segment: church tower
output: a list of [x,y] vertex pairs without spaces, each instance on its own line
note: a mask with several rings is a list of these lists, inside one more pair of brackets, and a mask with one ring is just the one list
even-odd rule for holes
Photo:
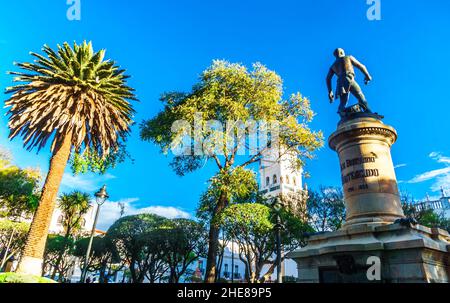
[[286,152],[282,149],[274,148],[268,148],[263,154],[260,164],[259,172],[260,178],[260,191],[266,198],[270,199],[278,196],[283,205],[298,216],[304,218],[306,214],[306,204],[307,190],[303,188],[302,179],[303,169],[292,168],[296,155],[291,153]]
[[302,191],[302,177],[303,169],[293,169],[292,166],[294,155],[286,153],[284,153],[273,148],[271,148],[263,153],[263,157],[260,163],[260,168],[259,168],[261,192],[267,197],[274,197],[281,194],[294,193]]

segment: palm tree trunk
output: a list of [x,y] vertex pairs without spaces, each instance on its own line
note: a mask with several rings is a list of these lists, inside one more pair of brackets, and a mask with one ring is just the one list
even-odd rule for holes
[[38,208],[32,222],[22,257],[17,270],[18,273],[37,275],[41,275],[43,258],[48,232],[55,206],[55,202],[67,162],[70,156],[72,141],[72,130],[65,137],[61,145],[57,147],[50,161],[50,168],[47,176]]

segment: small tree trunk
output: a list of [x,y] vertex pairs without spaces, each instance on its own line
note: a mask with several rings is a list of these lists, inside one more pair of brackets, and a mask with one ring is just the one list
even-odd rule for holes
[[206,283],[214,283],[216,279],[216,270],[217,256],[219,244],[219,235],[220,227],[215,221],[218,215],[225,209],[228,204],[228,200],[225,193],[221,193],[217,206],[214,210],[210,224],[209,237],[209,243],[206,269],[205,280]]
[[99,276],[99,283],[105,283],[106,278],[108,275],[106,274],[107,266],[107,261],[103,262],[102,262],[100,269]]
[[22,257],[17,270],[18,273],[40,275],[42,274],[42,262],[48,233],[55,205],[57,195],[70,154],[72,145],[72,130],[64,138],[62,143],[55,150],[51,159],[49,171],[43,189],[41,198],[35,215],[32,222]]
[[176,275],[174,271],[175,271],[175,269],[171,269],[170,277],[169,279],[170,283],[176,284],[177,282],[177,280]]
[[216,281],[220,280],[221,278],[221,273],[223,265],[224,252],[224,248],[223,245],[220,245],[220,252],[218,254],[218,264],[216,272]]
[[64,239],[63,246],[60,252],[59,253],[57,261],[53,270],[53,272],[51,276],[51,279],[54,279],[56,275],[57,271],[58,273],[58,270],[61,277],[62,273],[59,268],[63,258],[67,245],[68,240],[70,235],[70,228],[68,228],[65,234]]
[[129,271],[130,269],[131,278],[133,283],[138,283],[138,278],[135,267],[135,263],[136,262],[132,261],[130,263]]

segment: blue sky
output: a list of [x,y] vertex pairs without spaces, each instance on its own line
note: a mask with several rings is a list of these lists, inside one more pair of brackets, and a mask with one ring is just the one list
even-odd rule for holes
[[[329,66],[333,62],[332,51],[337,47],[344,48],[367,66],[374,79],[370,85],[363,87],[369,103],[374,110],[386,116],[384,121],[397,129],[400,138],[391,150],[400,187],[419,199],[427,194],[438,197],[440,184],[450,189],[449,101],[450,41],[450,3],[446,0],[425,1],[381,0],[381,21],[369,21],[366,16],[367,6],[366,0],[264,1],[166,1],[81,0],[81,21],[69,21],[66,16],[68,6],[65,0],[18,0],[0,4],[0,84],[3,89],[11,84],[11,78],[5,71],[14,69],[12,62],[30,60],[29,51],[39,51],[44,43],[53,47],[65,41],[92,40],[96,49],[107,48],[107,58],[113,58],[132,75],[130,85],[136,88],[140,103],[136,104],[136,122],[152,117],[161,109],[158,99],[162,92],[176,90],[189,90],[200,74],[215,59],[223,59],[248,65],[258,61],[279,73],[284,80],[286,93],[300,92],[311,99],[313,109],[318,113],[311,127],[323,131],[327,138],[335,129],[338,118],[336,114],[337,104],[328,105],[325,77]],[[61,190],[81,189],[94,192],[102,183],[107,183],[112,201],[125,201],[129,213],[138,212],[143,208],[171,216],[185,216],[194,212],[198,199],[214,169],[211,165],[183,178],[176,177],[168,165],[169,161],[153,144],[141,142],[136,124],[128,145],[135,162],[122,164],[104,176],[91,175],[74,177],[67,173]],[[310,187],[317,187],[321,184],[341,186],[337,155],[326,146],[316,153],[316,159],[308,162],[306,169],[312,176],[306,180]],[[24,150],[19,139],[8,141],[7,119],[3,114],[0,119],[0,145],[11,150],[18,165],[40,167],[44,174],[48,167],[49,152],[44,151],[38,155]],[[112,202],[105,211],[101,227],[106,227],[119,211]]]

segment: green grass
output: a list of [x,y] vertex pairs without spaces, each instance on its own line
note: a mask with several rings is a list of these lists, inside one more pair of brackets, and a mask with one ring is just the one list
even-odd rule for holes
[[3,283],[56,283],[56,282],[50,279],[38,276],[29,275],[14,273],[0,273],[0,284]]

